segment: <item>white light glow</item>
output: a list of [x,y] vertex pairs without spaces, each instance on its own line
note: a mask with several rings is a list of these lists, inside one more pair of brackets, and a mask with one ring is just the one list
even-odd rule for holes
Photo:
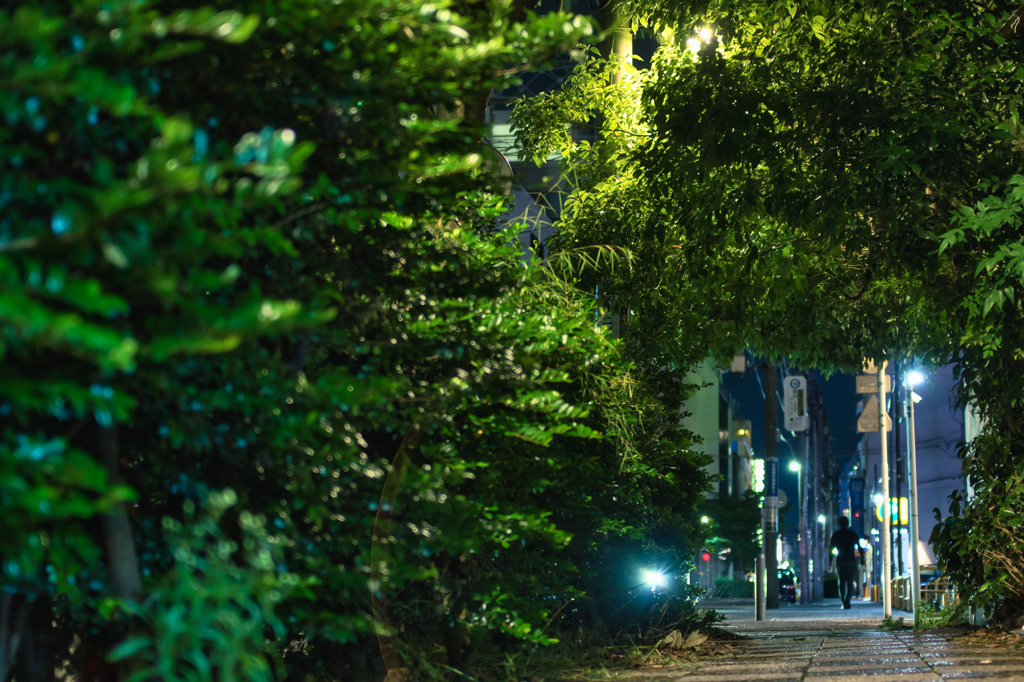
[[820,524],[825,524],[827,520],[824,514],[820,514],[817,519]]
[[713,35],[712,28],[706,27],[698,30],[698,36],[700,40],[705,43],[710,42]]
[[662,572],[651,570],[645,570],[642,574],[642,578],[644,583],[652,588],[652,590],[657,587],[664,587],[667,583],[667,578]]
[[710,522],[710,518],[707,516],[702,516],[700,520],[701,524],[707,524]]
[[800,471],[801,467],[800,463],[796,460],[792,460],[789,464],[790,471],[796,472]]
[[876,507],[881,506],[884,500],[884,498],[880,493],[876,493],[873,497],[873,501]]
[[701,46],[700,40],[696,38],[691,38],[686,41],[687,48],[691,51],[695,53],[699,51]]
[[907,385],[913,387],[919,384],[924,381],[924,375],[920,372],[915,370],[907,373],[906,377],[906,381]]

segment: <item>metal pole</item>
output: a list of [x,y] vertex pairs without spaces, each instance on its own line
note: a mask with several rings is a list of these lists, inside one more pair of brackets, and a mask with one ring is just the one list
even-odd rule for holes
[[764,554],[759,554],[756,558],[755,583],[755,621],[763,621],[766,619],[766,563]]
[[920,568],[918,552],[918,493],[917,486],[916,453],[913,390],[910,386],[910,393],[905,400],[909,415],[907,425],[908,453],[910,481],[910,522],[912,581],[912,607],[915,625],[918,624],[917,604],[920,596]]
[[776,378],[777,366],[771,362],[766,364],[765,397],[765,525],[763,535],[763,551],[766,563],[766,609],[779,609],[778,562],[777,544],[778,532],[778,472],[777,445]]
[[822,465],[820,445],[822,434],[817,431],[813,431],[814,463],[814,477],[812,486],[814,499],[814,521],[815,533],[814,556],[815,575],[814,584],[815,589],[814,598],[815,602],[823,601],[823,587],[825,567],[823,545],[824,541],[822,524],[818,520],[819,515],[822,515],[821,488],[821,477]]
[[804,455],[800,470],[798,470],[798,486],[799,524],[800,546],[799,550],[800,568],[801,604],[811,603],[811,597],[809,581],[808,558],[808,530],[806,521],[807,509],[806,480],[802,477],[803,471],[808,470],[809,456],[809,431],[804,432]]
[[897,575],[901,577],[904,575],[905,564],[903,558],[903,535],[900,526],[901,515],[900,510],[900,501],[902,497],[902,480],[903,476],[902,457],[898,424],[901,410],[899,392],[902,381],[902,368],[897,361],[894,365],[894,379],[893,383],[894,405],[893,419],[894,423],[893,436],[893,454],[895,485],[895,496],[897,503],[897,526],[895,535],[896,541],[895,549],[896,553],[896,559],[895,563],[898,568]]
[[892,610],[891,595],[891,539],[890,535],[891,509],[889,486],[889,471],[887,457],[887,437],[886,420],[887,414],[885,384],[885,363],[880,363],[878,371],[880,452],[882,467],[882,495],[883,499],[882,524],[882,569],[881,582],[884,617],[891,617]]

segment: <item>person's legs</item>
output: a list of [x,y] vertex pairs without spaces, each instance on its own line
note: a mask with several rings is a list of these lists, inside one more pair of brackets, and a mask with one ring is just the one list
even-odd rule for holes
[[844,608],[851,608],[850,602],[854,593],[854,587],[857,570],[857,562],[837,562],[840,596],[843,602]]

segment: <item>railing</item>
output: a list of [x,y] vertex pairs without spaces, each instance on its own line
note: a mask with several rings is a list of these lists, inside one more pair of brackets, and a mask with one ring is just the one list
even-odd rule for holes
[[[936,610],[942,610],[958,601],[954,589],[945,576],[941,576],[920,587],[920,602],[929,604]],[[892,607],[898,609],[912,612],[912,581],[910,575],[892,579]]]

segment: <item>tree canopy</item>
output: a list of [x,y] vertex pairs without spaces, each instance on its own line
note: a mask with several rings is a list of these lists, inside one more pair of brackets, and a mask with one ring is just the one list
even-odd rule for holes
[[[642,264],[636,276],[604,277],[608,297],[623,296],[634,306],[633,326],[647,337],[650,327],[712,355],[725,358],[741,347],[830,371],[858,369],[863,357],[915,359],[930,364],[957,363],[960,405],[972,404],[987,420],[984,436],[962,452],[977,495],[939,548],[967,600],[997,606],[1001,614],[1021,612],[1019,573],[1010,558],[977,560],[986,542],[1019,557],[1020,535],[987,509],[1018,516],[1016,488],[1023,462],[1009,440],[1020,422],[1019,346],[1019,228],[1021,45],[1010,17],[979,3],[810,2],[617,3],[617,9],[635,23],[645,23],[663,37],[650,69],[616,85],[601,76],[606,68],[594,61],[581,65],[564,91],[520,104],[516,118],[521,142],[534,156],[559,147],[569,169],[596,169],[576,186],[560,228],[559,243],[575,248],[596,243],[628,245]],[[614,120],[594,146],[546,131],[603,117]]]
[[[474,6],[409,0],[258,2],[206,5],[56,0],[0,10],[3,53],[0,249],[2,343],[0,519],[0,678],[53,679],[54,663],[77,640],[71,668],[124,679],[335,678],[363,674],[378,633],[389,643],[389,667],[438,666],[467,671],[480,648],[553,642],[583,616],[585,598],[608,625],[645,561],[681,577],[705,532],[690,516],[710,480],[677,417],[689,391],[683,372],[631,355],[600,325],[592,294],[576,286],[586,269],[629,268],[630,255],[613,248],[584,248],[528,268],[498,225],[505,208],[499,185],[481,169],[481,131],[465,104],[592,35],[591,22],[557,12],[539,17],[514,4],[498,3],[491,13]],[[680,617],[695,615],[681,589],[670,594]]]

